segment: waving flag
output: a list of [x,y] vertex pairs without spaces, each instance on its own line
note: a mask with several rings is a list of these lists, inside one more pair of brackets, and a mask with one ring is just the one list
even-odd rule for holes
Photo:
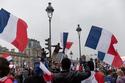
[[69,42],[69,40],[66,44],[65,53],[69,52],[68,51],[71,47],[73,43],[74,42]]
[[101,28],[94,26],[93,25],[88,36],[85,46],[89,47],[93,49],[96,49],[98,52],[99,50],[99,52],[98,56],[100,60],[102,60],[107,63],[114,66],[115,67],[120,67],[122,65],[122,61],[118,53],[115,49],[113,45],[117,43],[117,40],[114,35],[110,32]]
[[20,50],[18,51],[22,51],[20,52],[24,51],[24,50],[26,47],[28,42],[27,33],[27,24],[21,19],[11,14],[5,10],[3,9],[1,9],[0,12],[0,38],[12,44]]
[[3,53],[2,56],[4,58],[8,60],[6,61],[11,61],[12,60],[12,56],[11,56],[7,53]]
[[69,49],[70,49],[73,43],[74,42],[67,42],[66,44],[66,48]]
[[51,83],[52,79],[52,74],[45,66],[41,61],[40,64],[39,68],[43,71],[44,75],[43,76],[46,82],[49,83],[47,82]]
[[66,45],[68,37],[68,32],[63,32],[61,35],[61,41],[63,48],[63,52],[65,52]]

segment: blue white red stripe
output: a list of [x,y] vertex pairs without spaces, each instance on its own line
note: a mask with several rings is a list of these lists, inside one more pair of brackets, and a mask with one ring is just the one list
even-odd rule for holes
[[87,40],[85,46],[87,46],[94,49],[98,50],[102,52],[107,53],[110,45],[111,41],[112,34],[108,31],[98,27],[94,26],[93,25],[91,29]]
[[[115,67],[120,67],[122,65],[122,61],[117,51],[115,50],[114,45],[115,44],[117,43],[117,40],[114,35],[110,32],[106,30],[99,27],[93,26],[92,27],[88,36],[87,40],[85,44],[85,46],[89,47],[93,49],[97,49],[95,50],[99,51],[98,56],[99,59],[102,60],[107,63],[114,66]],[[117,63],[116,61],[117,59]]]
[[11,61],[13,59],[12,56],[7,53],[3,53],[2,56],[4,58],[8,61]]
[[47,82],[51,83],[52,79],[52,74],[45,66],[42,62],[40,62],[40,66],[39,66],[42,71],[43,71],[44,75],[43,76],[46,82]]
[[62,33],[61,34],[61,41],[63,48],[63,52],[65,52],[66,45],[68,37],[68,32],[64,32]]
[[27,33],[27,25],[24,21],[17,17],[11,14],[5,10],[3,9],[1,9],[0,12],[0,38],[12,44],[20,50],[18,51],[23,51],[26,47],[28,42]]

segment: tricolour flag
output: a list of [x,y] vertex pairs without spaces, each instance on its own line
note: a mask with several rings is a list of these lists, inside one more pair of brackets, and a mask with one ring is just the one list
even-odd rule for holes
[[93,49],[97,49],[95,50],[99,51],[98,57],[100,57],[98,58],[108,63],[109,64],[114,66],[115,67],[120,67],[122,65],[122,61],[117,51],[115,50],[114,45],[115,44],[117,43],[117,40],[114,35],[110,32],[104,29],[94,26],[93,25],[88,36],[87,40],[85,44],[85,46],[89,47]]
[[12,56],[7,53],[3,53],[2,56],[4,58],[8,61],[11,61],[12,60]]
[[61,34],[61,41],[63,48],[63,52],[65,52],[66,45],[68,37],[68,32],[64,32],[62,33]]
[[40,66],[39,66],[42,71],[43,71],[44,75],[43,76],[46,82],[47,82],[51,83],[52,79],[52,74],[45,66],[42,62],[40,62]]
[[22,52],[26,47],[28,42],[27,33],[27,24],[21,19],[13,15],[7,11],[3,9],[1,9],[0,12],[0,38],[12,44]]

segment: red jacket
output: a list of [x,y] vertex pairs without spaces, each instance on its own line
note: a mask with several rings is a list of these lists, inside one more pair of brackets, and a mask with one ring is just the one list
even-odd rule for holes
[[104,83],[104,75],[101,71],[97,71],[95,74],[95,77],[98,82],[99,83]]
[[5,77],[4,77],[0,79],[0,83],[13,83],[13,78],[7,76]]

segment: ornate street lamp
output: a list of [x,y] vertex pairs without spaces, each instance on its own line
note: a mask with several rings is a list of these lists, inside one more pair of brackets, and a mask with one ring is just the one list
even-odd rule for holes
[[81,58],[81,45],[80,36],[82,29],[81,30],[79,23],[78,26],[76,30],[78,34],[79,42],[79,61]]
[[50,40],[49,43],[49,47],[50,59],[51,57],[51,21],[53,14],[54,11],[53,6],[52,8],[50,1],[48,4],[48,8],[47,6],[46,10],[49,20],[49,36]]

